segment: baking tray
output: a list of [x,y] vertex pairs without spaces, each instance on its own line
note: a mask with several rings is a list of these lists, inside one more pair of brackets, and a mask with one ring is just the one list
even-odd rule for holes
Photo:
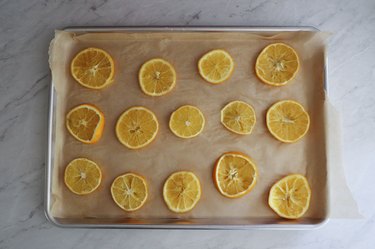
[[[52,81],[50,89],[49,114],[48,123],[48,146],[46,159],[45,186],[44,204],[45,214],[48,220],[57,226],[61,227],[102,228],[143,228],[166,229],[311,229],[319,227],[328,221],[329,191],[325,187],[326,205],[325,215],[320,218],[305,218],[297,220],[287,220],[280,218],[247,218],[243,219],[223,218],[192,218],[188,219],[174,218],[124,218],[120,219],[116,218],[62,218],[54,217],[51,212],[51,200],[52,176],[54,169],[53,161],[55,134],[55,120],[56,92]],[[313,27],[75,27],[73,28],[66,28],[64,31],[79,32],[266,32],[275,33],[287,31],[320,31]],[[325,55],[324,62],[323,82],[326,95],[328,95],[327,74],[327,58]]]

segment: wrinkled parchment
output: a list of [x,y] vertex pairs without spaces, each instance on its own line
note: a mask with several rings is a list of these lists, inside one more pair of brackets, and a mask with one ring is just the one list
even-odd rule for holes
[[[273,183],[287,174],[296,173],[305,174],[312,188],[311,207],[304,217],[321,219],[328,216],[328,202],[327,167],[327,162],[325,109],[326,97],[323,85],[325,34],[316,32],[250,33],[228,32],[161,33],[77,33],[57,31],[50,50],[50,62],[54,86],[57,92],[52,202],[51,212],[55,217],[66,218],[99,217],[114,218],[118,217],[151,218],[175,217],[188,218],[258,218],[277,218],[267,204],[268,192]],[[232,200],[221,196],[214,186],[211,176],[215,160],[226,151],[240,151],[251,156],[258,166],[259,180],[253,191],[244,197]],[[253,67],[260,50],[272,42],[284,42],[294,47],[300,56],[301,67],[295,79],[286,86],[274,87],[262,83],[256,78]],[[267,130],[265,123],[265,111],[275,102],[284,99],[294,99],[306,107],[311,119],[311,128],[302,140],[293,144],[285,144],[274,139]],[[90,90],[79,85],[70,75],[70,61],[77,52],[91,46],[104,49],[112,55],[116,65],[115,82],[104,90]],[[159,121],[160,129],[154,142],[140,150],[130,150],[119,143],[115,135],[115,122],[122,112],[133,105],[141,105],[153,110]],[[195,209],[185,214],[176,214],[169,211],[162,198],[162,187],[165,180],[171,173],[180,170],[189,170],[195,172],[202,184],[202,197]],[[106,120],[103,137],[97,144],[87,145],[75,140],[65,128],[65,114],[73,107],[83,103],[92,103],[104,112]],[[163,97],[149,97],[141,92],[137,78],[139,68],[145,61],[155,57],[161,57],[173,64],[177,73],[177,84],[173,91]],[[146,177],[149,187],[149,197],[144,207],[135,212],[127,213],[116,206],[110,195],[110,185],[116,176],[126,172],[136,172]],[[88,196],[77,196],[67,189],[63,181],[63,173],[67,164],[76,157],[86,157],[97,162],[103,171],[103,181],[98,190]],[[218,48],[226,49],[235,60],[235,69],[231,79],[219,85],[211,85],[199,77],[197,70],[197,61],[205,52]],[[252,105],[256,112],[257,123],[251,135],[243,136],[229,132],[220,124],[220,109],[232,100],[242,100]],[[176,137],[168,130],[169,115],[178,107],[186,104],[196,105],[206,117],[206,126],[198,137],[186,140]]]

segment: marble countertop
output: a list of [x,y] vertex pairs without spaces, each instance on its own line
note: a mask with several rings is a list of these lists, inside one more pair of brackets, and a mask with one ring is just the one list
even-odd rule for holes
[[[375,243],[375,200],[373,191],[375,187],[373,162],[375,162],[375,20],[375,2],[371,0],[347,1],[334,0],[300,1],[253,0],[181,1],[166,0],[152,1],[140,0],[136,1],[104,0],[89,1],[27,0],[0,0],[0,170],[0,248],[110,248],[114,247],[155,248],[278,248],[368,248]],[[276,25],[303,26],[310,25],[333,33],[329,42],[329,80],[331,101],[342,116],[343,163],[348,183],[364,219],[333,219],[321,229],[310,231],[206,231],[152,230],[111,230],[65,229],[57,228],[46,220],[43,210],[43,196],[47,125],[48,91],[50,80],[47,50],[55,30],[70,26],[92,26],[97,25],[113,26],[124,25],[188,25],[193,26],[206,25]]]

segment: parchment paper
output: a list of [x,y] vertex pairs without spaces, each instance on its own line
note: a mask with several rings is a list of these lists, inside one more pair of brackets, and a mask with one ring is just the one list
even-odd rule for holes
[[[54,171],[52,187],[53,202],[51,212],[55,217],[66,218],[99,217],[107,218],[120,217],[154,218],[167,217],[196,218],[224,217],[250,218],[254,217],[277,218],[267,203],[268,193],[271,185],[286,174],[295,173],[305,174],[312,188],[311,207],[304,217],[311,218],[327,217],[328,207],[327,165],[325,123],[325,93],[323,87],[324,44],[326,35],[312,32],[284,32],[279,34],[261,33],[143,33],[98,33],[76,34],[58,30],[50,50],[50,63],[54,86],[57,93],[54,162]],[[251,193],[239,199],[228,199],[220,195],[214,185],[211,177],[215,160],[226,151],[241,151],[251,156],[257,164],[259,172],[259,181]],[[256,78],[253,67],[257,56],[266,45],[276,41],[284,42],[295,48],[299,55],[301,63],[300,71],[292,82],[282,87],[274,87],[263,84]],[[310,130],[302,140],[293,144],[284,144],[273,138],[265,127],[265,112],[275,101],[292,98],[306,107],[311,119]],[[112,55],[116,64],[115,82],[104,90],[92,90],[82,87],[71,77],[69,68],[71,59],[78,51],[91,46],[102,48]],[[159,121],[160,129],[155,141],[141,150],[130,150],[119,143],[115,135],[115,123],[122,112],[133,105],[141,105],[153,110]],[[202,182],[202,197],[195,209],[185,214],[176,214],[169,211],[163,200],[162,187],[166,179],[173,171],[192,170]],[[93,103],[105,113],[106,122],[103,136],[97,144],[86,145],[74,139],[65,128],[65,114],[73,107],[83,103]],[[177,85],[173,91],[163,97],[148,97],[141,92],[137,78],[139,68],[145,61],[155,57],[161,57],[173,64],[177,73]],[[146,177],[149,187],[149,197],[144,207],[134,213],[123,212],[112,200],[109,189],[115,177],[126,172],[136,172]],[[77,196],[67,189],[63,181],[63,173],[67,164],[76,157],[86,157],[99,163],[103,173],[103,181],[98,190],[86,196]],[[223,84],[211,85],[199,77],[197,70],[197,61],[205,52],[218,48],[226,49],[235,60],[235,69],[231,78]],[[256,111],[257,123],[251,135],[243,136],[229,132],[220,124],[220,111],[229,101],[242,100],[251,104]],[[206,117],[206,126],[198,137],[185,140],[177,137],[168,130],[169,115],[178,107],[186,104],[197,105]]]

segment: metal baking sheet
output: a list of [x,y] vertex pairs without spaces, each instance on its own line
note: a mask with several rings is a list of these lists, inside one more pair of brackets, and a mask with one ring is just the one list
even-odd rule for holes
[[[48,146],[46,162],[45,187],[45,212],[47,219],[57,226],[64,227],[104,228],[146,228],[169,229],[309,229],[316,228],[324,224],[328,221],[328,208],[324,217],[320,218],[305,218],[297,220],[287,220],[280,218],[271,219],[269,218],[247,218],[243,219],[223,218],[201,218],[197,219],[161,218],[142,219],[126,218],[121,219],[93,218],[58,218],[53,216],[51,212],[51,200],[52,174],[55,168],[53,164],[55,133],[55,120],[56,94],[52,81],[50,92],[49,116],[48,125]],[[264,32],[277,33],[287,31],[319,31],[313,27],[114,27],[81,27],[75,28],[67,28],[66,31],[83,32],[183,32]],[[324,88],[327,93],[327,58],[324,59]],[[327,198],[326,203],[328,203],[328,193],[324,193]]]

